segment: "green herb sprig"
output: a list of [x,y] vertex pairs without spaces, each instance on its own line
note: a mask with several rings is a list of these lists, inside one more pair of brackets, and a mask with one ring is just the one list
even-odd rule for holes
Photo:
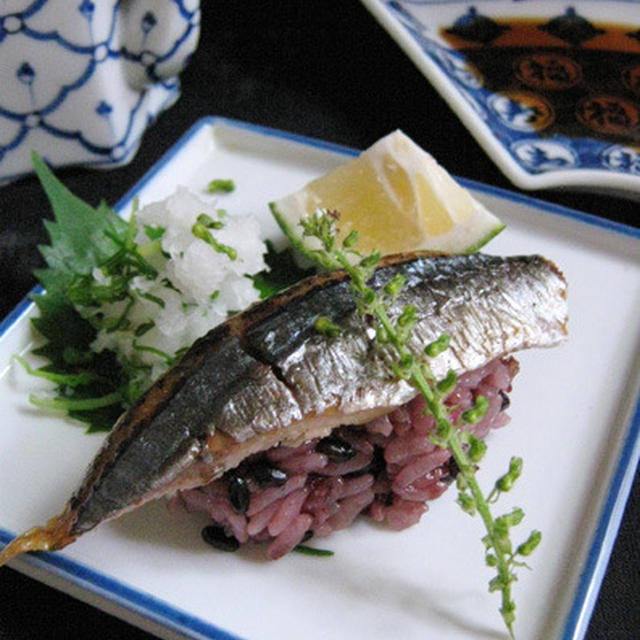
[[[527,540],[515,548],[511,540],[511,528],[519,524],[524,517],[524,511],[517,507],[510,512],[494,518],[489,504],[495,503],[501,494],[510,491],[522,471],[522,458],[511,458],[508,471],[497,480],[491,492],[485,497],[476,477],[477,466],[485,454],[487,448],[486,443],[469,432],[466,427],[480,421],[488,410],[488,400],[478,395],[473,407],[463,412],[459,420],[454,420],[445,400],[457,384],[457,375],[451,370],[442,380],[436,381],[428,361],[449,348],[449,337],[444,335],[426,346],[421,357],[415,357],[406,346],[416,323],[416,309],[410,305],[405,306],[395,321],[390,318],[389,309],[404,285],[403,275],[398,274],[378,293],[366,284],[373,274],[381,257],[377,251],[363,257],[355,248],[358,237],[357,231],[351,232],[339,246],[336,231],[339,213],[331,211],[319,211],[301,220],[303,235],[319,239],[323,248],[311,252],[311,257],[327,269],[345,269],[351,280],[351,288],[361,316],[377,319],[376,341],[381,345],[392,345],[399,358],[392,364],[395,375],[408,381],[421,393],[426,402],[426,409],[435,419],[435,428],[430,437],[437,446],[450,451],[459,471],[456,477],[459,506],[470,515],[479,514],[487,531],[482,540],[485,548],[485,563],[497,572],[489,583],[489,590],[501,592],[500,612],[511,637],[514,638],[515,605],[511,592],[512,583],[517,580],[515,569],[527,566],[521,559],[531,554],[541,540],[541,532],[533,530]],[[316,322],[316,328],[330,336],[337,334],[340,329],[323,317]]]

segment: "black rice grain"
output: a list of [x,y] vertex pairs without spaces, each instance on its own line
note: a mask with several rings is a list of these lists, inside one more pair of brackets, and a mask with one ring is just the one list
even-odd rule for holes
[[227,490],[228,492],[229,501],[234,511],[239,514],[245,514],[249,506],[251,496],[248,484],[244,477],[236,474],[231,474],[228,478]]
[[227,535],[223,527],[214,525],[210,525],[203,528],[201,532],[201,536],[206,543],[221,551],[230,552],[236,551],[240,545],[237,539],[231,535]]
[[271,466],[267,460],[259,460],[248,469],[253,480],[262,488],[282,486],[286,483],[288,476],[286,472],[278,468]]
[[327,455],[330,461],[337,463],[341,463],[351,460],[356,454],[356,450],[350,443],[336,435],[330,435],[320,440],[315,447],[315,451]]

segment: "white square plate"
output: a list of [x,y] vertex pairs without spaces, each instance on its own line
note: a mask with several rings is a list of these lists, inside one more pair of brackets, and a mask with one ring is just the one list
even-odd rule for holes
[[[94,530],[60,552],[19,557],[13,567],[164,637],[262,640],[352,638],[422,640],[427,636],[457,639],[506,637],[495,596],[486,592],[491,573],[484,565],[480,522],[461,513],[452,490],[434,502],[418,526],[396,534],[363,519],[322,542],[336,554],[328,559],[293,554],[273,563],[252,552],[226,554],[214,551],[200,540],[201,519],[170,513],[162,502],[153,503]],[[512,499],[527,512],[521,536],[534,527],[543,530],[543,542],[532,558],[533,572],[522,571],[514,589],[518,610],[516,629],[519,640],[577,639],[583,635],[614,540],[640,453],[640,344],[637,331],[640,314],[640,232],[582,214],[484,186],[465,182],[508,226],[487,248],[499,254],[541,253],[557,262],[569,281],[570,340],[559,348],[520,354],[521,369],[512,395],[511,426],[489,437],[489,453],[479,474],[485,488],[505,471],[511,454],[525,457],[524,476],[501,508],[508,509]],[[293,191],[353,155],[352,151],[275,131],[211,117],[198,122],[119,205],[125,211],[136,193],[143,204],[168,196],[179,183],[199,192],[214,177],[233,178],[237,190],[223,201],[229,213],[253,213],[261,219],[268,237],[283,238],[268,211],[267,202]],[[0,435],[0,543],[57,513],[75,488],[103,436],[86,434],[80,425],[30,408],[23,390],[17,388],[10,363],[12,355],[27,350],[32,340],[29,322],[34,307],[25,300],[0,326],[0,409],[4,419]]]

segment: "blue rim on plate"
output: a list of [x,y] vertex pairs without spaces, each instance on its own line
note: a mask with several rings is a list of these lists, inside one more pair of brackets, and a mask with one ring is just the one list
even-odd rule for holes
[[[62,579],[77,587],[75,595],[90,602],[96,597],[107,601],[115,611],[127,612],[140,620],[194,637],[210,640],[240,640],[236,636],[155,597],[75,561],[54,553],[40,552],[22,557],[15,566],[26,573],[36,577],[43,572]],[[635,406],[608,489],[607,497],[601,512],[570,609],[564,625],[562,640],[577,640],[585,635],[621,521],[640,456],[640,396],[635,399]],[[257,133],[281,140],[288,140],[311,148],[336,152],[351,157],[358,153],[353,149],[311,138],[229,119],[212,116],[197,121],[154,166],[119,202],[117,207],[121,209],[168,163],[178,154],[193,137],[205,127],[221,125]],[[462,178],[457,178],[464,187],[495,197],[541,209],[546,213],[640,240],[640,230],[578,211]],[[28,311],[32,303],[26,297],[0,324],[0,338],[16,324]],[[0,527],[0,543],[7,544],[15,535]]]

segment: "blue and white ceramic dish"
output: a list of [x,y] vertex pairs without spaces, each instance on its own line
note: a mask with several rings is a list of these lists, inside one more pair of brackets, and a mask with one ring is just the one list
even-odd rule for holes
[[134,2],[76,0],[7,0],[0,7],[0,183],[14,179],[31,170],[31,152],[35,150],[54,166],[81,164],[104,167],[126,164],[134,156],[145,130],[160,112],[173,104],[180,94],[178,75],[197,45],[200,19],[198,0],[138,0]]
[[631,1],[557,0],[365,0],[363,2],[427,77],[507,177],[520,188],[578,187],[640,193],[640,3]]

